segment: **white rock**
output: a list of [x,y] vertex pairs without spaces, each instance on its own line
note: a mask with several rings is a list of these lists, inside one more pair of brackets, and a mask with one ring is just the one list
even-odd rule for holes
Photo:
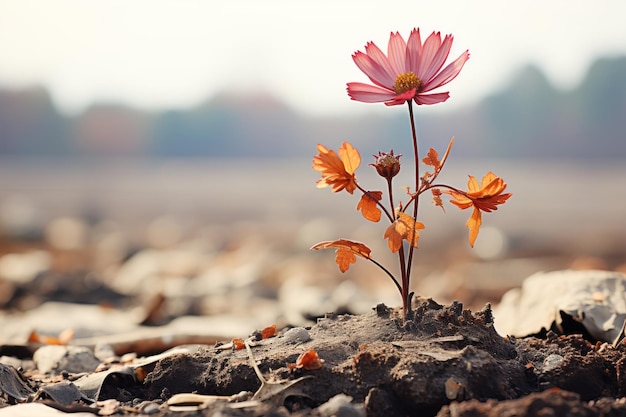
[[521,288],[513,289],[504,294],[500,303],[494,308],[495,328],[500,334],[521,337],[538,333],[545,329],[550,329],[553,323],[558,327],[563,323],[561,312],[580,322],[593,337],[601,341],[612,342],[617,338],[622,337],[622,327],[626,318],[626,275],[616,272],[593,270],[563,270],[559,271],[537,273],[524,280]]

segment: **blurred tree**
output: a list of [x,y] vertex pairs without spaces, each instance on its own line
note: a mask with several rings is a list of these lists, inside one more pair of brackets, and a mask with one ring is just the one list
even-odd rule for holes
[[72,147],[69,134],[70,128],[68,120],[59,114],[53,104],[49,95],[46,90],[40,87],[33,87],[28,89],[18,90],[0,90],[0,153],[7,154],[40,155],[65,155],[72,152]]

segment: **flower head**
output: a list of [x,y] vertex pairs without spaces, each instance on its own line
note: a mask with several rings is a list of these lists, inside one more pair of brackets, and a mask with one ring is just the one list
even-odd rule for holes
[[376,160],[375,164],[369,164],[374,167],[380,176],[387,179],[389,181],[399,173],[400,169],[400,163],[399,159],[403,154],[394,155],[393,149],[389,153],[379,152],[378,155],[373,155]]
[[469,240],[472,247],[473,247],[482,223],[481,215],[481,211],[488,212],[496,210],[498,205],[505,203],[512,194],[510,193],[502,194],[508,185],[493,173],[489,172],[483,177],[481,185],[479,186],[476,178],[470,175],[468,183],[468,192],[445,191],[453,197],[450,202],[462,209],[473,207],[474,209],[472,214],[466,225],[470,230]]
[[317,171],[321,172],[322,178],[317,181],[317,187],[322,188],[332,186],[332,192],[338,192],[344,189],[351,194],[357,189],[355,172],[360,164],[360,153],[349,143],[345,141],[338,150],[338,154],[318,143],[317,148],[320,153],[313,158],[313,169]]
[[448,57],[453,41],[453,35],[446,35],[442,42],[440,32],[434,32],[422,43],[419,29],[413,29],[406,43],[399,33],[391,33],[388,45],[388,52],[386,56],[373,42],[366,43],[365,52],[358,51],[353,55],[353,59],[357,66],[367,75],[374,85],[357,82],[347,83],[348,94],[353,100],[371,103],[378,102],[384,102],[388,105],[397,105],[402,104],[409,100],[413,100],[418,104],[434,104],[446,101],[450,97],[448,92],[425,94],[448,83],[458,75],[464,64],[469,58],[469,51],[465,51],[454,61],[442,69],[444,64]]

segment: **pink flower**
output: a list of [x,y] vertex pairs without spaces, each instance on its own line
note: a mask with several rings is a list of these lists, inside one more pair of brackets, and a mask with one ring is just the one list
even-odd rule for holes
[[434,104],[446,101],[450,97],[448,92],[425,94],[446,84],[457,76],[465,63],[470,58],[467,50],[454,61],[442,69],[451,49],[453,39],[453,35],[446,35],[442,43],[440,32],[433,32],[422,45],[419,29],[413,29],[406,43],[399,33],[391,33],[388,45],[387,57],[373,42],[366,43],[365,52],[357,51],[352,57],[357,66],[367,75],[374,85],[356,82],[347,83],[348,95],[354,100],[368,103],[383,102],[387,105],[400,105],[412,99],[418,104]]

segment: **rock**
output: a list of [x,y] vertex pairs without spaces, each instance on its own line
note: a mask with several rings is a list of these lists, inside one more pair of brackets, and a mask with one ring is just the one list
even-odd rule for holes
[[297,344],[306,342],[310,340],[310,336],[309,331],[302,327],[296,327],[290,329],[286,331],[283,337],[286,343]]
[[96,369],[100,362],[88,348],[79,346],[69,346],[47,345],[39,348],[33,355],[33,359],[39,371],[43,373],[51,373],[58,374],[63,371],[74,373],[92,372]]
[[325,403],[319,406],[318,411],[322,417],[365,417],[366,413],[362,404],[356,405],[352,403],[353,398],[344,394],[338,394],[331,398]]
[[521,288],[511,290],[504,294],[500,303],[494,310],[496,330],[501,334],[519,337],[544,334],[549,329],[561,334],[582,333],[587,332],[593,338],[600,341],[611,342],[623,338],[623,326],[626,319],[626,275],[616,272],[593,270],[580,271],[576,270],[564,270],[546,273],[542,272],[528,277],[523,283]]

